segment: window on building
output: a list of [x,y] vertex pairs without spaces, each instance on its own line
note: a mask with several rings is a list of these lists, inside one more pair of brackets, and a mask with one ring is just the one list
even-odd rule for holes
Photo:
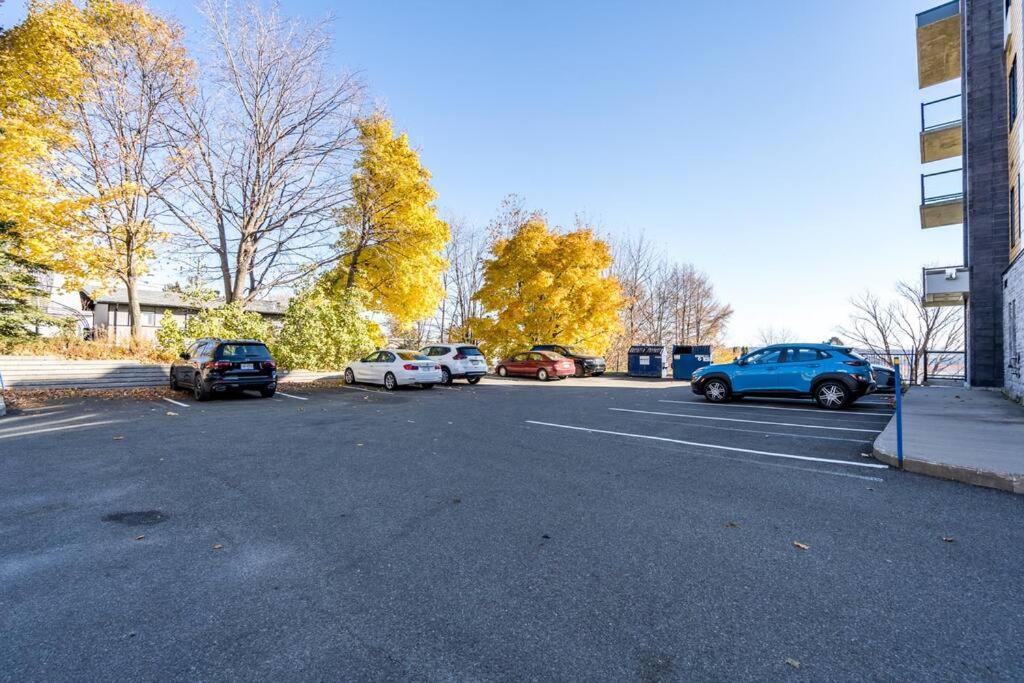
[[1018,240],[1019,230],[1019,215],[1017,191],[1017,187],[1010,187],[1010,194],[1009,208],[1010,218],[1009,222],[1010,238],[1010,242],[1011,248],[1016,246]]
[[1009,123],[1012,127],[1016,119],[1017,113],[1017,58],[1015,55],[1008,78],[1009,119]]

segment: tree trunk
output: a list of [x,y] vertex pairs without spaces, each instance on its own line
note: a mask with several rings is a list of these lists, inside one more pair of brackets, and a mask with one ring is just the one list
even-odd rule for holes
[[137,285],[136,278],[133,274],[129,274],[124,279],[126,286],[130,320],[130,345],[134,348],[141,339],[141,331],[140,327],[141,313],[141,308],[137,294]]

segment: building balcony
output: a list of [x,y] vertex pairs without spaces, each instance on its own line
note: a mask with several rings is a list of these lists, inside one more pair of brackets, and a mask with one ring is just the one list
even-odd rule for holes
[[929,163],[962,155],[963,126],[962,113],[962,98],[960,94],[921,104],[921,121],[920,144],[921,163]]
[[921,203],[920,207],[921,227],[925,229],[963,223],[964,213],[964,198],[962,169],[958,168],[929,174],[921,174]]
[[926,307],[955,306],[965,304],[969,295],[970,273],[968,268],[961,266],[951,266],[953,267],[922,268],[922,304]]
[[919,81],[919,87],[924,88],[951,80],[961,76],[961,20],[959,0],[954,0],[917,14],[917,46]]

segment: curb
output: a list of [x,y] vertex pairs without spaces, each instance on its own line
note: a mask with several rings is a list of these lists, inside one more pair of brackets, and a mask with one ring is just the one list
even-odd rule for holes
[[4,400],[2,395],[0,395],[0,417],[2,417],[6,415],[6,409]]
[[[902,470],[944,479],[958,481],[972,485],[996,489],[1018,494],[1024,494],[1024,475],[1017,475],[974,469],[946,463],[938,463],[904,456]],[[874,458],[897,469],[898,458],[895,453],[888,452],[877,444],[885,430],[876,440],[872,450]]]

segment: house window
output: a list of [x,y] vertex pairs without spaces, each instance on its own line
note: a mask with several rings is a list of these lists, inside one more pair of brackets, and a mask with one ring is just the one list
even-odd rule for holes
[[1008,79],[1009,116],[1009,125],[1012,126],[1015,122],[1017,114],[1017,58],[1015,55]]

